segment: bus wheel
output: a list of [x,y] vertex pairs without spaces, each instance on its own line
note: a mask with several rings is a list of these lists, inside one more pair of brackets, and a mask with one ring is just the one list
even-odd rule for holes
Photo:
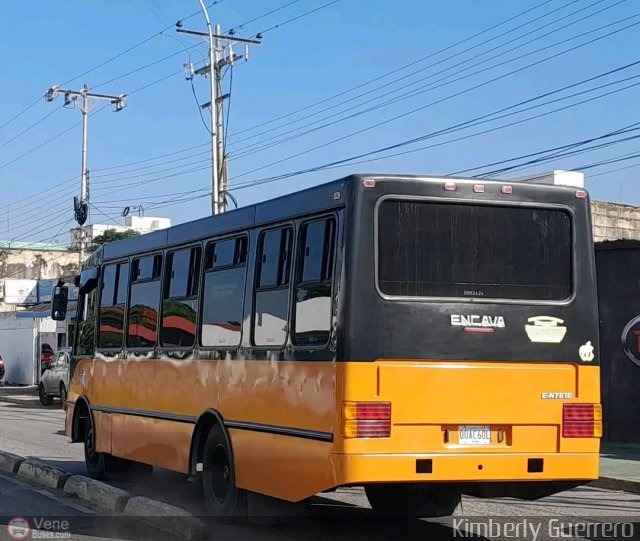
[[235,471],[229,443],[223,430],[219,424],[215,424],[209,433],[204,448],[202,481],[205,499],[208,511],[211,515],[221,519],[231,520],[247,516],[246,499],[246,492],[236,486]]
[[91,478],[99,480],[105,478],[105,470],[106,458],[105,454],[97,452],[95,446],[95,435],[93,423],[91,419],[87,421],[88,426],[85,431],[84,446],[85,462],[88,474]]
[[454,513],[460,502],[460,494],[440,488],[432,487],[427,484],[394,484],[380,483],[365,486],[366,495],[375,513],[381,515],[399,517],[433,517],[448,516]]

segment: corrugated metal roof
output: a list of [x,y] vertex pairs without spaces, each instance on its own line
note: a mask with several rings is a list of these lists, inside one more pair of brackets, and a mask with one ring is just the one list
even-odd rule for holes
[[32,242],[24,241],[14,241],[0,240],[0,249],[28,250],[37,251],[51,251],[66,252],[69,248],[68,246],[54,243]]

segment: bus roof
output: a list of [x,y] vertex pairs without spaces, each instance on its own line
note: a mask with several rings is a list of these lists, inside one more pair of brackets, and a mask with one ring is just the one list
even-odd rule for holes
[[[243,230],[258,226],[345,206],[349,194],[365,179],[397,181],[401,180],[427,182],[462,181],[487,183],[512,184],[518,183],[506,180],[486,179],[429,175],[367,174],[354,174],[346,177],[259,203],[227,212],[216,216],[210,216],[184,223],[162,230],[106,244],[96,251],[96,258],[92,257],[86,262],[88,267],[96,264],[96,259],[112,260],[122,258],[137,253],[160,250],[170,246],[185,244],[214,236]],[[547,193],[563,190],[575,191],[576,188],[539,184],[535,185],[527,183],[528,190],[539,192],[542,200]]]

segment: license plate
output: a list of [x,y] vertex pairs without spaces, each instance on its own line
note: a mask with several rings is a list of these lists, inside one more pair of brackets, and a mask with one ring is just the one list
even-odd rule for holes
[[467,425],[458,427],[458,443],[461,445],[484,445],[491,444],[491,433],[490,426],[474,426]]

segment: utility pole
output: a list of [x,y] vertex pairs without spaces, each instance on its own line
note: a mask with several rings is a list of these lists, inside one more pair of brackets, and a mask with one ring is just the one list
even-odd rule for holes
[[80,91],[62,89],[58,86],[51,87],[45,94],[46,101],[51,102],[60,94],[64,94],[64,107],[77,103],[78,98],[81,98],[82,127],[82,161],[80,199],[74,196],[74,210],[75,218],[79,226],[79,252],[80,266],[84,262],[86,251],[86,238],[84,226],[88,218],[89,200],[89,172],[87,166],[87,151],[88,121],[90,110],[90,100],[99,101],[108,101],[114,105],[116,112],[124,109],[126,105],[126,93],[118,96],[90,93],[86,83]]
[[[227,65],[232,66],[234,62],[243,58],[248,61],[248,45],[253,44],[260,44],[262,36],[258,34],[255,39],[236,38],[232,30],[228,35],[222,35],[220,25],[215,25],[215,33],[213,32],[207,8],[203,0],[198,0],[202,10],[207,26],[207,33],[183,29],[181,20],[176,24],[178,32],[201,37],[207,40],[209,44],[209,64],[190,73],[189,80],[193,74],[208,76],[210,85],[210,101],[200,106],[210,110],[212,198],[211,205],[213,215],[225,212],[228,186],[228,178],[224,142],[223,123],[224,117],[223,102],[229,95],[224,95],[222,85],[222,68]],[[235,55],[231,46],[236,43],[244,43],[244,55]],[[223,50],[227,52],[223,58]]]

